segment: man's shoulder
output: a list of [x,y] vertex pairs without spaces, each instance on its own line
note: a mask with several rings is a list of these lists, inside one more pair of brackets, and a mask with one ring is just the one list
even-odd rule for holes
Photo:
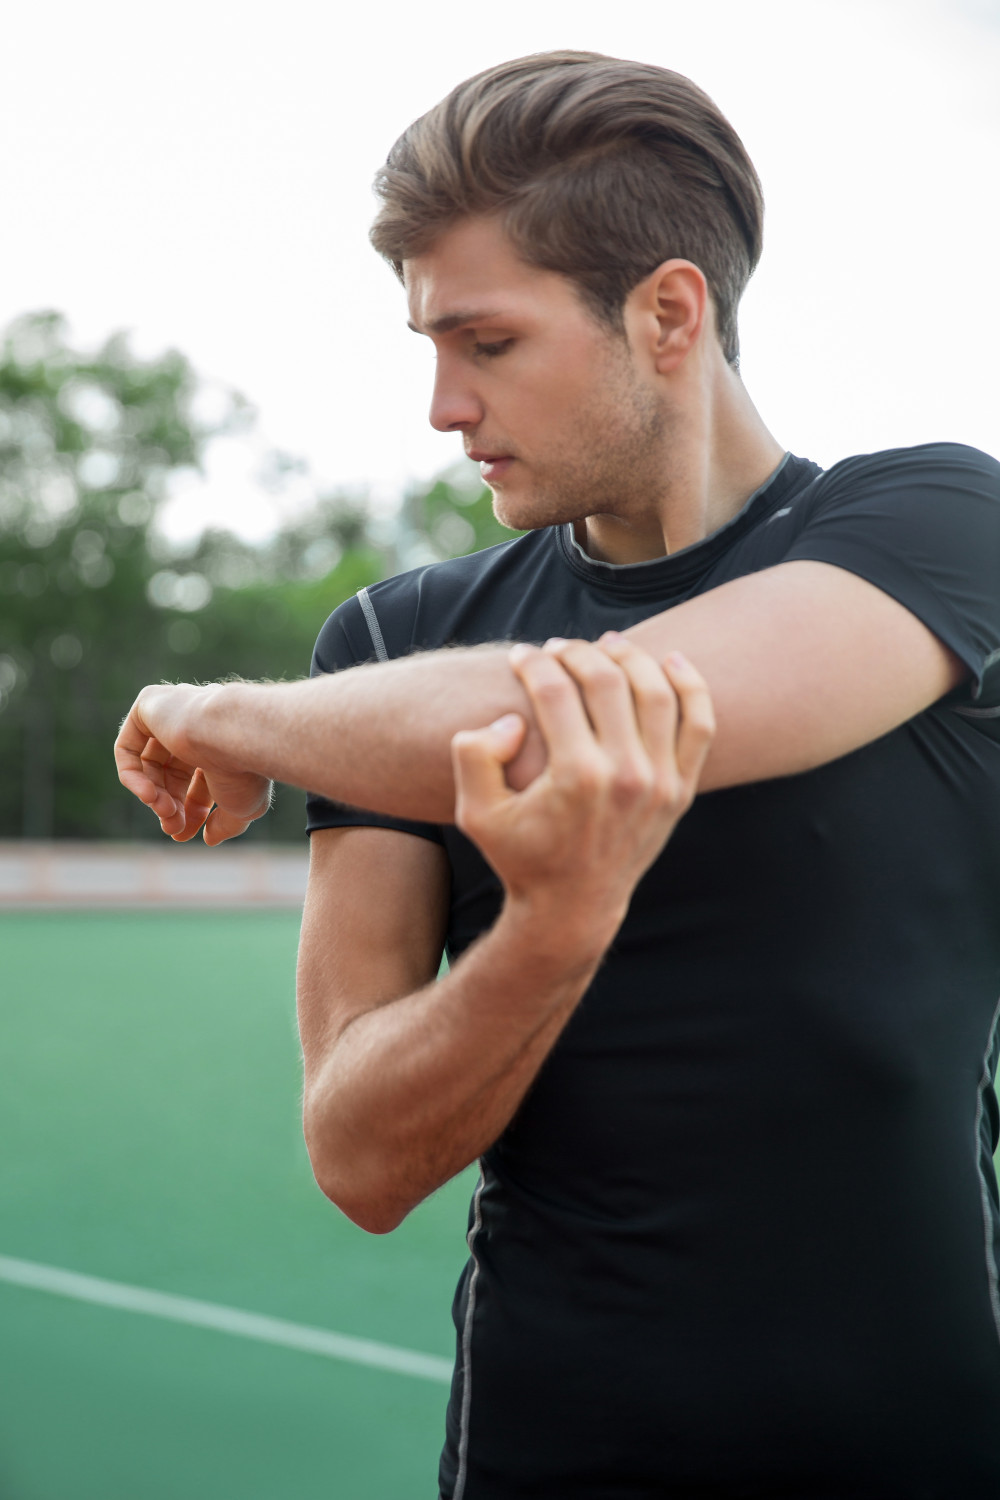
[[[892,524],[894,544],[912,533],[930,536],[941,526],[953,529],[956,521],[973,521],[993,535],[1000,520],[1000,462],[986,452],[966,444],[941,441],[847,456],[823,470],[805,476],[790,508],[778,513],[790,516],[785,535],[788,540],[800,532],[814,536],[816,526],[857,527],[859,539],[877,540],[876,533]],[[775,545],[780,540],[776,532],[768,539]]]
[[548,568],[559,565],[551,528],[525,534],[473,553],[412,568],[372,584],[343,604],[329,618],[319,640],[343,632],[353,644],[354,660],[369,659],[369,655],[396,657],[413,651],[506,638],[510,613],[529,588],[543,586]]
[[848,486],[867,480],[877,483],[905,485],[923,481],[936,484],[977,476],[995,485],[1000,485],[1000,461],[984,451],[960,442],[938,441],[865,453],[843,458],[824,471],[817,482],[819,489]]

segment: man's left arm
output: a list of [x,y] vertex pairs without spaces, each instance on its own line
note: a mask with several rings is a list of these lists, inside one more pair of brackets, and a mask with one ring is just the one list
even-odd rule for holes
[[[696,665],[710,687],[718,731],[701,782],[702,790],[793,774],[825,763],[883,735],[931,705],[969,674],[969,669],[915,614],[873,584],[841,568],[819,562],[795,561],[737,579],[642,623],[598,648],[572,641],[552,647],[580,685],[599,695],[603,677],[610,697],[619,668],[614,658],[637,646],[659,661],[677,649]],[[163,819],[165,831],[176,834],[185,826],[178,795],[165,790],[162,763],[173,756],[182,768],[205,767],[209,794],[224,807],[236,772],[282,780],[346,803],[401,817],[448,822],[455,816],[450,743],[458,730],[481,728],[511,710],[531,719],[529,705],[502,647],[440,651],[290,684],[228,684],[216,687],[154,687],[143,690],[119,737],[117,752],[121,779]],[[512,785],[526,785],[545,763],[540,741],[534,733],[512,770]]]
[[[700,784],[703,790],[790,775],[820,766],[884,735],[932,705],[969,676],[969,669],[918,616],[866,579],[826,562],[792,561],[733,581],[625,632],[632,642],[656,657],[677,648],[698,662],[716,700],[718,737]],[[570,643],[559,651],[568,666],[580,648]]]
[[[868,744],[919,714],[967,678],[977,693],[1000,656],[1000,467],[986,454],[952,443],[847,459],[819,477],[765,524],[786,527],[787,542],[767,532],[770,565],[726,582],[594,646],[580,641],[549,645],[593,701],[619,699],[624,653],[644,651],[660,662],[677,649],[699,668],[714,700],[718,729],[700,785],[706,790],[804,772]],[[522,788],[540,772],[546,755],[526,698],[502,646],[434,652],[355,668],[296,684],[146,689],[137,701],[117,746],[121,779],[157,812],[169,834],[199,827],[207,797],[217,804],[205,833],[211,842],[238,830],[246,806],[261,796],[256,776],[268,775],[372,812],[434,822],[450,822],[455,814],[450,745],[457,730],[482,728],[510,710],[523,715],[530,728],[509,773],[512,787]],[[170,792],[198,765],[206,775],[184,802]]]

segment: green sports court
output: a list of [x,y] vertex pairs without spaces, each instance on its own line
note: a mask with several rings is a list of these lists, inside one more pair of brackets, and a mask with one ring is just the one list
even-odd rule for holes
[[[0,913],[2,1093],[2,1233],[0,1237],[0,1497],[4,1500],[412,1500],[434,1494],[452,1344],[449,1302],[465,1255],[464,1228],[474,1172],[465,1173],[420,1208],[390,1237],[370,1237],[345,1220],[313,1184],[300,1132],[298,1051],[294,1013],[295,910],[28,910]],[[77,1293],[61,1271],[129,1292],[166,1295],[167,1314],[129,1311]],[[347,1356],[301,1348],[313,1329],[342,1336]],[[18,1283],[18,1265],[64,1288],[56,1292]],[[196,1322],[179,1321],[170,1298],[196,1301]],[[243,1336],[248,1314],[264,1318],[265,1337]],[[394,1369],[413,1352],[426,1357],[415,1374]],[[374,1365],[350,1341],[375,1341]]]
[[[450,1301],[463,1258],[466,1206],[475,1174],[466,1173],[421,1207],[391,1237],[369,1237],[346,1220],[314,1186],[300,1133],[294,968],[299,916],[294,910],[126,911],[11,910],[0,915],[0,1047],[3,1057],[0,1267],[35,1266],[43,1282],[58,1271],[194,1301],[224,1326],[198,1326],[168,1314],[130,1311],[74,1294],[71,1277],[59,1292],[24,1285],[0,1268],[0,1497],[10,1500],[409,1500],[434,1493],[452,1348]],[[344,1335],[346,1355],[294,1346],[297,1328]],[[239,1313],[278,1320],[276,1338],[244,1337]],[[374,1364],[357,1359],[351,1340],[375,1341]],[[409,1374],[401,1350],[434,1357]]]

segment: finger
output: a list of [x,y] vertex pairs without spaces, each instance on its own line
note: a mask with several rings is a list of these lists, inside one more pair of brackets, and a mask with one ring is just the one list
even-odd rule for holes
[[548,751],[550,768],[554,774],[576,771],[584,759],[592,757],[597,749],[594,734],[577,684],[555,655],[527,645],[517,645],[509,653],[510,665],[524,687]]
[[636,757],[641,748],[635,705],[629,677],[617,660],[598,646],[582,640],[554,640],[546,643],[546,652],[557,659],[578,685],[587,715],[599,743],[616,762]]
[[115,760],[120,782],[159,817],[170,816],[176,811],[176,803],[163,784],[162,762],[155,752],[147,759],[147,753],[151,746],[158,746],[158,742],[153,741],[134,708],[121,725],[114,749]]
[[207,845],[214,846],[243,834],[254,820],[240,817],[215,805],[204,820],[203,839]]
[[515,795],[506,784],[505,766],[516,756],[524,737],[527,725],[520,714],[510,713],[481,730],[459,732],[453,736],[451,743],[452,760],[456,790],[455,823],[464,831],[473,833],[481,818]]
[[125,768],[119,771],[119,780],[138,800],[151,809],[158,818],[173,816],[178,810],[177,802],[164,787],[155,783],[144,771]]
[[192,793],[196,815],[208,804],[210,808],[204,822],[204,838],[206,843],[213,845],[242,834],[255,821],[266,814],[272,805],[274,785],[269,779],[253,774],[247,773],[217,780],[212,772],[197,771]]
[[159,819],[162,831],[172,837],[179,835],[184,829],[186,822],[183,796],[176,795],[176,777],[174,790],[169,784],[173,759],[170,751],[157,738],[149,738],[141,757],[142,768],[150,783],[157,789],[159,794],[150,806]]
[[197,767],[174,756],[163,762],[163,782],[168,792],[179,802],[183,802],[187,797],[191,783],[198,771]]
[[141,761],[144,784],[151,794],[142,798],[160,820],[173,822],[179,818],[178,827],[183,826],[183,801],[175,796],[166,784],[163,761],[159,759],[159,753],[163,747],[156,741],[151,740],[152,753],[149,757],[144,753]]
[[183,830],[173,835],[176,842],[187,842],[194,838],[206,823],[213,806],[213,798],[208,788],[204,772],[200,769],[195,769],[189,778],[184,797],[183,808],[185,820]]
[[716,724],[714,711],[708,686],[696,668],[680,652],[673,652],[665,660],[664,669],[676,692],[679,706],[679,725],[677,734],[676,763],[683,781],[692,795],[695,790],[714,737]]
[[629,682],[639,736],[654,766],[662,769],[673,766],[678,718],[678,701],[672,684],[657,660],[626,637],[616,632],[607,632],[596,644],[618,664]]
[[160,826],[163,833],[178,841],[183,841],[183,836],[187,821],[183,807],[178,804],[174,813],[159,817]]

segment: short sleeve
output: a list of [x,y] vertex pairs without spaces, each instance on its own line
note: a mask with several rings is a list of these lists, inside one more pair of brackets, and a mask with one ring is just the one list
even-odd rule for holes
[[[365,615],[357,597],[344,602],[328,619],[319,634],[313,654],[310,677],[338,671],[377,660],[378,654]],[[443,844],[443,835],[438,825],[406,820],[336,803],[309,791],[306,798],[306,829],[309,834],[317,830],[338,827],[380,827],[408,833]]]
[[861,576],[905,606],[966,664],[972,677],[962,697],[1000,696],[1000,464],[986,454],[962,445],[934,444],[848,459],[823,474],[811,488],[802,525],[783,560],[825,561]]

